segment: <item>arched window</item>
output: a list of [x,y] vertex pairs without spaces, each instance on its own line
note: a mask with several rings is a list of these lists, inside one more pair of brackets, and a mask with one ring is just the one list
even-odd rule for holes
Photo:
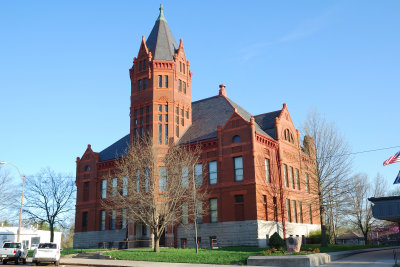
[[88,165],[86,165],[84,169],[84,171],[90,171],[91,169],[92,168]]
[[284,132],[284,140],[285,140],[293,144],[294,143],[294,139],[292,133],[288,130],[290,129],[285,129]]
[[243,141],[242,140],[240,136],[236,135],[232,138],[232,143],[235,143]]

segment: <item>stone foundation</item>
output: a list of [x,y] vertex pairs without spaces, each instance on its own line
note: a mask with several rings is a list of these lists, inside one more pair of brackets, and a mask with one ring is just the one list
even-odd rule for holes
[[126,229],[122,229],[120,230],[94,231],[86,232],[78,232],[74,233],[74,237],[73,246],[75,248],[104,248],[102,247],[111,248],[119,248],[119,241],[124,241],[126,234]]

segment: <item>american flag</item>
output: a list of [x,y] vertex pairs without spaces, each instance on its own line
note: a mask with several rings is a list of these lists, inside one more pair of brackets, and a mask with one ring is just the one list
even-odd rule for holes
[[400,151],[398,152],[394,155],[385,161],[384,162],[383,164],[384,166],[390,164],[398,162],[400,162]]

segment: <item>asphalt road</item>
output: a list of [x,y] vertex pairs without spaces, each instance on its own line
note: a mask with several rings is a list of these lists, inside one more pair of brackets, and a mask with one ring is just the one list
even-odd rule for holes
[[[394,259],[393,250],[389,249],[390,250],[383,250],[371,252],[356,254],[352,256],[347,257],[337,261],[334,261],[328,264],[320,265],[322,267],[341,267],[345,266],[354,267],[358,266],[367,267],[392,267],[394,264]],[[400,263],[400,250],[396,250],[398,257],[398,263]]]

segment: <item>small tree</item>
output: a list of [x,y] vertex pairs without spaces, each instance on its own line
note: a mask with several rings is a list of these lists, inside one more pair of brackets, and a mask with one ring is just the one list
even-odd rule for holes
[[375,225],[377,221],[372,215],[372,209],[371,204],[367,199],[372,196],[376,197],[380,197],[384,195],[386,188],[386,184],[384,178],[379,174],[375,177],[373,185],[370,184],[367,174],[358,173],[352,177],[352,190],[348,192],[346,200],[347,202],[347,214],[349,217],[351,224],[359,230],[363,235],[365,239],[366,244],[368,244],[369,240],[368,238],[373,226]]
[[[125,210],[125,215],[129,221],[142,223],[151,228],[153,234],[154,248],[154,252],[159,252],[159,241],[164,230],[169,226],[174,226],[187,218],[194,218],[194,202],[199,202],[205,199],[205,193],[194,180],[194,167],[199,158],[200,151],[197,147],[193,147],[172,145],[167,149],[154,146],[151,139],[143,139],[133,143],[126,155],[116,162],[116,171],[110,174],[109,181],[110,187],[107,199],[103,200],[102,205],[109,210]],[[114,187],[113,182],[116,177],[118,181]]]
[[284,246],[284,241],[281,237],[276,231],[270,238],[269,240],[269,244],[268,244],[270,247],[278,249]]
[[54,242],[54,232],[56,224],[63,227],[63,223],[71,214],[74,210],[75,185],[73,179],[68,178],[61,174],[57,174],[49,168],[42,170],[38,175],[26,178],[26,189],[25,193],[26,203],[23,211],[34,221],[37,223],[43,223],[44,222],[48,224],[50,232],[50,242]]

